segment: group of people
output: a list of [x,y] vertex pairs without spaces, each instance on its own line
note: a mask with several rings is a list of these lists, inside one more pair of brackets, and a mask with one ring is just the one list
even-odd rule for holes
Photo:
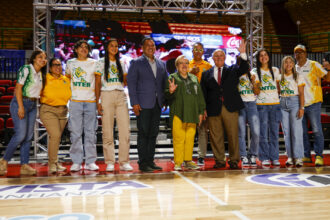
[[[8,164],[19,145],[21,154],[21,174],[35,174],[37,171],[29,165],[29,154],[37,112],[37,100],[40,96],[40,118],[49,135],[48,148],[48,163],[50,172],[58,172],[67,170],[58,161],[57,156],[62,133],[67,122],[67,113],[69,112],[68,126],[71,140],[70,155],[73,163],[70,168],[72,172],[84,169],[98,171],[96,147],[97,114],[102,115],[103,152],[107,171],[114,171],[116,161],[115,156],[113,131],[115,119],[119,133],[119,148],[118,159],[120,170],[129,171],[133,170],[129,161],[130,139],[130,120],[126,94],[123,89],[127,85],[132,108],[137,119],[138,137],[137,142],[139,171],[150,172],[163,169],[154,162],[156,142],[159,129],[161,111],[164,106],[170,106],[170,125],[172,130],[175,170],[190,169],[199,169],[204,163],[209,135],[215,161],[214,169],[226,167],[225,145],[224,140],[227,135],[229,155],[228,162],[231,169],[236,169],[241,160],[243,166],[257,167],[257,157],[263,166],[279,166],[279,148],[278,144],[280,123],[283,131],[288,159],[285,164],[300,166],[305,162],[311,163],[311,147],[308,135],[307,119],[309,120],[314,136],[315,165],[323,165],[322,153],[324,146],[324,140],[320,118],[322,97],[321,78],[330,81],[329,62],[322,67],[318,62],[307,59],[307,50],[302,44],[294,48],[295,60],[290,56],[284,57],[280,69],[272,66],[269,52],[263,49],[257,53],[256,67],[250,71],[244,39],[240,44],[238,50],[240,54],[235,65],[225,66],[226,53],[220,49],[215,50],[212,57],[214,66],[203,60],[204,47],[202,43],[195,43],[192,50],[193,58],[190,62],[184,55],[178,56],[175,61],[176,72],[168,75],[165,64],[154,56],[156,50],[155,43],[152,38],[145,38],[142,42],[143,55],[131,61],[128,71],[120,59],[117,39],[111,38],[105,45],[105,57],[98,61],[89,58],[90,46],[85,40],[78,41],[74,46],[74,58],[66,62],[65,77],[62,73],[61,61],[57,58],[52,58],[49,62],[49,73],[46,74],[47,58],[44,51],[34,51],[30,59],[30,64],[20,68],[14,97],[10,106],[15,131],[0,162],[0,174],[6,173]],[[196,128],[198,132],[198,159],[196,164],[192,157]],[[246,123],[251,129],[251,142],[247,153],[246,136]]]

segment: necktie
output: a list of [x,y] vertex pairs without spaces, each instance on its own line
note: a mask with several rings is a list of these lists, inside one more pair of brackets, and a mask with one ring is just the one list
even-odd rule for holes
[[220,86],[221,82],[221,68],[218,68],[218,83]]

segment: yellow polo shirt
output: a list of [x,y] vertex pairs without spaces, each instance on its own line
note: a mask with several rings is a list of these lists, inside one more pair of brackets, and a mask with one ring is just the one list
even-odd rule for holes
[[320,63],[307,59],[306,63],[301,67],[297,64],[296,65],[296,69],[299,75],[303,77],[305,81],[304,94],[305,102],[305,106],[309,106],[316,103],[321,102],[323,102],[323,97],[321,83],[321,78],[325,76],[328,72],[322,67]]
[[71,97],[71,88],[70,79],[65,76],[62,75],[58,78],[53,77],[49,72],[46,76],[46,83],[44,88],[41,94],[40,101],[41,103],[46,104],[52,106],[60,106],[67,105],[68,102]]
[[189,70],[190,70],[195,66],[199,67],[199,71],[200,70],[196,75],[198,79],[198,82],[200,82],[202,76],[202,72],[209,70],[212,66],[207,61],[203,60],[202,61],[200,64],[196,64],[195,60],[193,58],[189,63]]

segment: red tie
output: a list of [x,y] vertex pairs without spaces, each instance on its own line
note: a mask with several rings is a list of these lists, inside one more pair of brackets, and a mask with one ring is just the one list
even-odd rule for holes
[[221,82],[221,68],[218,68],[218,83],[220,86]]

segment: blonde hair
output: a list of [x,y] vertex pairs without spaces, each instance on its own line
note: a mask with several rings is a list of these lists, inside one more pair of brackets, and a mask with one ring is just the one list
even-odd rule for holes
[[[285,61],[288,59],[290,59],[295,65],[295,61],[293,57],[291,56],[286,56],[282,59],[281,66],[281,82],[284,81],[285,70],[284,65]],[[293,77],[296,82],[298,77],[298,76],[297,72],[295,68],[295,67],[294,65],[292,69],[293,75]]]

